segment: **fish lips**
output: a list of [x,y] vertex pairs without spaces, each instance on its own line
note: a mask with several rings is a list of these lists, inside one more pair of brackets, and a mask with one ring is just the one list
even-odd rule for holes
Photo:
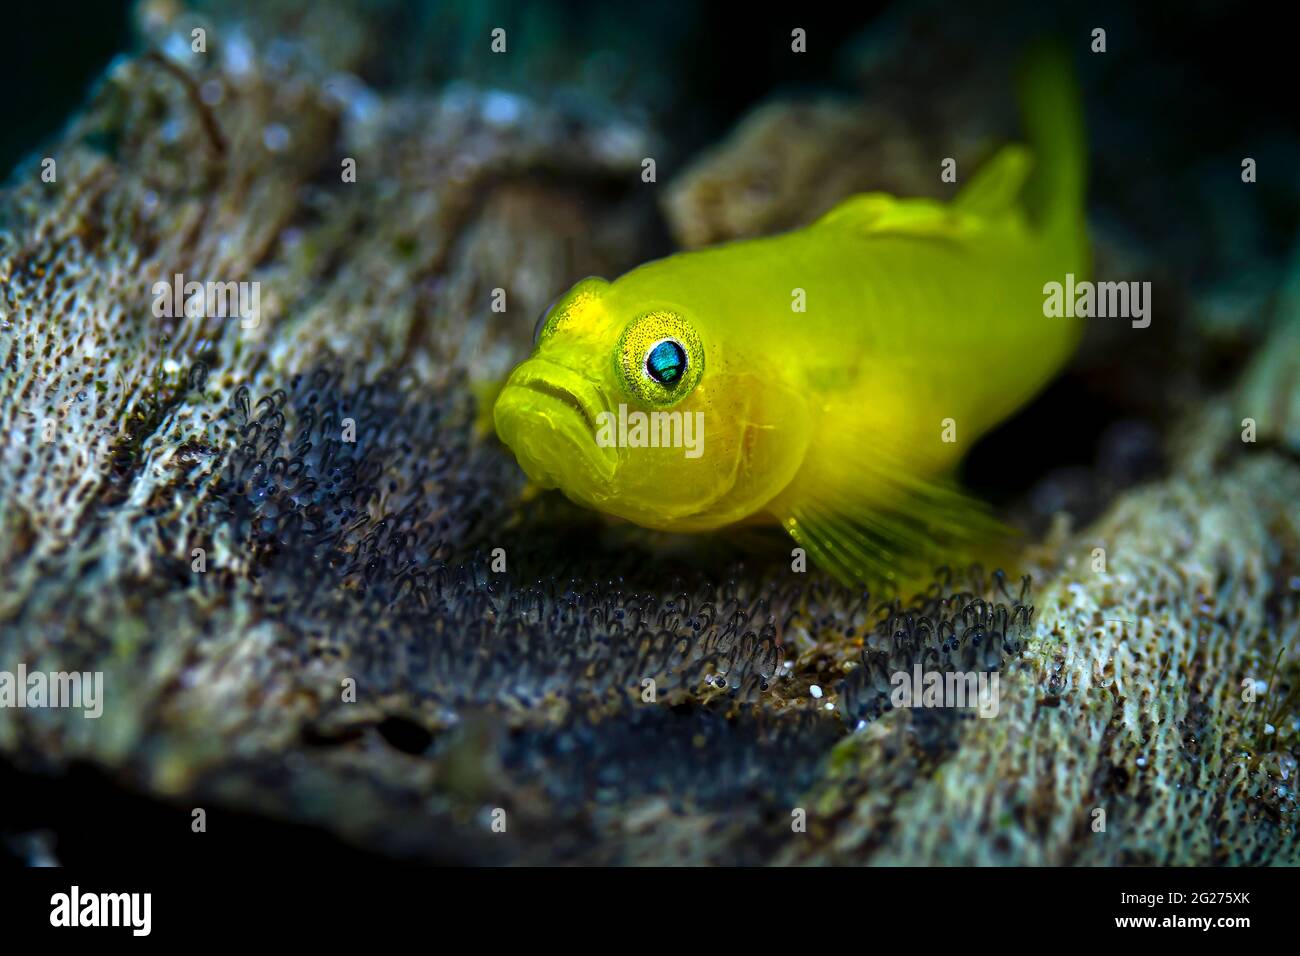
[[494,420],[498,436],[514,453],[520,465],[531,480],[543,486],[574,490],[604,486],[613,480],[617,465],[616,449],[601,447],[596,440],[599,416],[608,411],[600,390],[586,378],[562,366],[540,359],[530,359],[518,366],[509,378],[494,407]]

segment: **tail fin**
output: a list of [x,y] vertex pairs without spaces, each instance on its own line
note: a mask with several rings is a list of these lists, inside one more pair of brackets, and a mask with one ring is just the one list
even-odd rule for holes
[[1081,100],[1068,53],[1062,46],[1044,44],[1031,49],[1021,64],[1018,86],[1025,135],[1034,153],[1034,167],[1024,193],[1025,205],[1032,223],[1045,230],[1067,227],[1082,220],[1086,177],[1087,147]]

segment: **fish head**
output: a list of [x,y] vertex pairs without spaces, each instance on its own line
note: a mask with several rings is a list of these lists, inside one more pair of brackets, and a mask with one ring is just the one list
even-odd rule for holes
[[728,340],[723,327],[680,301],[623,300],[615,284],[593,277],[577,283],[539,319],[532,355],[514,369],[497,399],[493,415],[498,436],[511,449],[530,480],[544,488],[558,488],[576,503],[655,529],[688,531],[712,529],[753,515],[792,479],[807,445],[807,411],[803,401],[779,388],[766,390],[750,368],[733,367],[731,353],[744,354],[744,348]]

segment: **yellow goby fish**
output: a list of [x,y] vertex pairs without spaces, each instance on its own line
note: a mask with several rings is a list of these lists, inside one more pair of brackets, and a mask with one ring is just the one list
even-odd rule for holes
[[1071,356],[1082,330],[1079,319],[1046,316],[1044,285],[1090,273],[1084,214],[1085,143],[1079,102],[1066,57],[1044,50],[1029,58],[1020,86],[1027,145],[1006,145],[948,203],[867,193],[848,199],[814,224],[790,233],[677,254],[639,267],[615,280],[583,279],[558,300],[539,322],[533,354],[513,371],[494,405],[495,429],[530,478],[543,487],[557,487],[577,503],[656,529],[697,533],[757,519],[779,522],[813,559],[846,582],[892,578],[901,561],[939,554],[945,542],[973,541],[997,524],[956,489],[951,476],[970,443],[1031,399]]

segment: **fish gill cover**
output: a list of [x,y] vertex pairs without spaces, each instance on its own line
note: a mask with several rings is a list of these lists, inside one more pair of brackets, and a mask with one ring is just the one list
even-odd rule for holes
[[[1186,238],[1179,222],[1153,238],[1135,193],[1099,151],[1100,263],[1123,274],[1160,276],[1164,314],[1148,329],[1096,328],[1068,376],[972,459],[971,480],[1025,530],[1024,577],[967,567],[941,569],[921,594],[863,593],[791,561],[789,546],[757,533],[686,541],[610,524],[555,497],[530,495],[510,455],[480,427],[485,390],[526,353],[534,321],[561,288],[584,274],[614,275],[659,253],[803,225],[863,188],[935,196],[932,155],[973,162],[1003,136],[1005,92],[960,49],[970,24],[911,6],[842,48],[844,97],[774,91],[738,122],[686,111],[680,131],[645,107],[672,87],[662,74],[619,74],[618,31],[595,21],[585,64],[520,54],[505,76],[428,52],[470,49],[508,9],[444,6],[414,30],[395,4],[316,3],[306,25],[294,3],[177,6],[144,2],[133,13],[139,51],[115,60],[69,125],[17,165],[4,189],[0,257],[0,670],[103,672],[103,717],[57,708],[0,708],[0,749],[22,787],[92,767],[115,787],[178,807],[315,825],[361,849],[395,858],[461,862],[1186,864],[1300,862],[1295,823],[1297,633],[1300,629],[1300,495],[1297,194],[1266,183],[1276,222],[1224,220],[1251,272],[1224,254],[1193,277],[1162,268]],[[165,308],[174,276],[258,285],[256,322]],[[996,713],[900,701],[900,673],[910,691],[954,670],[994,684]],[[950,93],[916,110],[916,74],[945,76]],[[3,823],[10,853],[30,853],[33,818]],[[665,183],[652,188],[642,177],[644,157],[659,156]],[[1104,86],[1121,67],[1105,63],[1085,86]]]

